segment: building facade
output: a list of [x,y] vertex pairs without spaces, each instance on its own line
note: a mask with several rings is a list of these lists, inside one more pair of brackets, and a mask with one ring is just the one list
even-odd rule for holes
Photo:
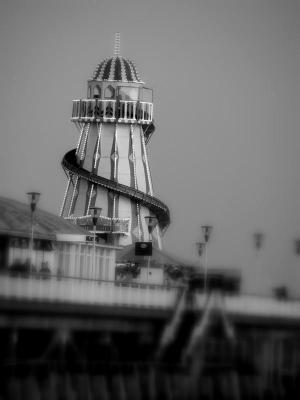
[[31,247],[31,217],[28,205],[19,202],[11,199],[0,197],[0,209],[1,213],[0,224],[0,270],[5,273],[9,272],[23,275],[34,273],[38,277],[50,276],[55,277],[71,277],[75,279],[115,280],[115,270],[116,248],[102,243],[94,243],[89,238],[86,231],[79,227],[54,215],[41,210],[36,211],[33,224],[34,230],[32,251]]

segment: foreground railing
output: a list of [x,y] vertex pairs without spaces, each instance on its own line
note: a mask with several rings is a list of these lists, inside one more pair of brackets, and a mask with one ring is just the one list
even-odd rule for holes
[[[267,320],[276,319],[294,321],[300,322],[300,299],[289,299],[283,300],[268,296],[263,296],[252,294],[225,294],[219,298],[222,299],[216,307],[225,311],[228,316],[235,318],[254,318]],[[195,307],[200,309],[205,308],[208,303],[205,299],[206,295],[202,293],[197,293],[194,300],[195,304]]]
[[242,295],[238,296],[227,296],[224,300],[224,309],[234,316],[244,316],[262,318],[276,318],[294,320],[298,320],[300,323],[300,303],[299,299],[289,299],[283,300],[272,297],[267,297],[251,295]]
[[[60,302],[91,305],[118,306],[163,309],[175,309],[179,293],[183,287],[157,285],[131,282],[98,280],[70,277],[61,277],[56,275],[42,274],[6,274],[0,274],[0,298],[26,300],[31,301]],[[273,318],[288,319],[300,322],[300,300],[279,300],[275,298],[251,295],[223,295],[222,300],[222,307],[230,316],[239,317]],[[207,305],[207,294],[197,293],[194,298],[193,307],[202,311]]]
[[64,277],[60,277],[52,275],[22,275],[18,274],[14,275],[2,274],[0,277],[0,297],[8,299],[19,299],[52,302],[60,302],[96,305],[115,306],[141,307],[166,309],[173,308],[177,297],[178,288],[171,288],[166,286],[142,284],[136,283],[98,280]]

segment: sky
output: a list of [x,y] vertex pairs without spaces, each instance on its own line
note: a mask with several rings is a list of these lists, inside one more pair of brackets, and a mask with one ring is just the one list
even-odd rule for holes
[[[154,92],[154,114],[156,130],[148,146],[149,160],[155,195],[169,206],[172,222],[164,238],[164,246],[167,251],[182,258],[200,263],[194,242],[202,241],[200,226],[207,223],[213,225],[213,232],[208,247],[208,267],[239,268],[243,277],[243,290],[247,293],[270,294],[273,287],[287,285],[291,296],[300,296],[300,257],[294,253],[294,240],[300,237],[300,188],[299,83],[300,3],[296,0],[184,0],[147,0],[97,0],[1,0],[0,8],[0,195],[26,201],[26,192],[33,189],[42,192],[40,207],[58,215],[67,181],[60,163],[65,152],[75,147],[78,139],[78,131],[70,121],[72,100],[86,97],[86,85],[100,60],[113,55],[114,33],[121,32],[121,54],[135,62],[141,77]],[[266,238],[260,251],[254,250],[252,234],[257,231],[263,232]]]

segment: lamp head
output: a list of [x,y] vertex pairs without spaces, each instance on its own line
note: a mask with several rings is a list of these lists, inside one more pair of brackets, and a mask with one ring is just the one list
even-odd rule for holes
[[157,218],[154,216],[146,216],[145,218],[148,229],[149,234],[151,234],[153,230],[156,226],[158,222]]
[[260,250],[262,246],[264,238],[265,235],[261,232],[255,232],[253,235],[255,249],[258,250]]
[[213,228],[214,227],[207,225],[205,225],[201,227],[203,234],[205,243],[207,243],[209,241]]
[[300,239],[296,239],[294,243],[295,249],[295,251],[296,255],[300,255]]
[[37,192],[27,192],[28,199],[30,206],[32,212],[34,212],[36,208],[36,206],[39,200],[41,193]]
[[93,225],[96,226],[99,218],[101,214],[102,208],[98,207],[90,207],[91,217],[92,217]]
[[203,242],[197,242],[196,244],[198,252],[199,257],[200,257],[204,254],[203,253],[205,247],[205,243]]

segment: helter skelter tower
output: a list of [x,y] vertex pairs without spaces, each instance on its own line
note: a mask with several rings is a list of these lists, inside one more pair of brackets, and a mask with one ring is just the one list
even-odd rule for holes
[[148,240],[148,230],[144,216],[155,216],[159,223],[152,233],[153,245],[161,249],[161,236],[169,224],[170,220],[168,207],[154,196],[147,153],[147,144],[154,131],[153,114],[152,90],[145,87],[139,76],[134,63],[119,55],[120,41],[119,34],[116,34],[114,56],[103,60],[97,67],[92,79],[87,83],[87,99],[73,100],[72,120],[80,132],[77,148],[66,153],[62,161],[62,165],[68,177],[68,181],[60,216],[71,220],[89,230],[93,230],[90,207],[102,207],[102,212],[96,227],[96,233],[110,243],[121,245],[128,245],[138,241]]

